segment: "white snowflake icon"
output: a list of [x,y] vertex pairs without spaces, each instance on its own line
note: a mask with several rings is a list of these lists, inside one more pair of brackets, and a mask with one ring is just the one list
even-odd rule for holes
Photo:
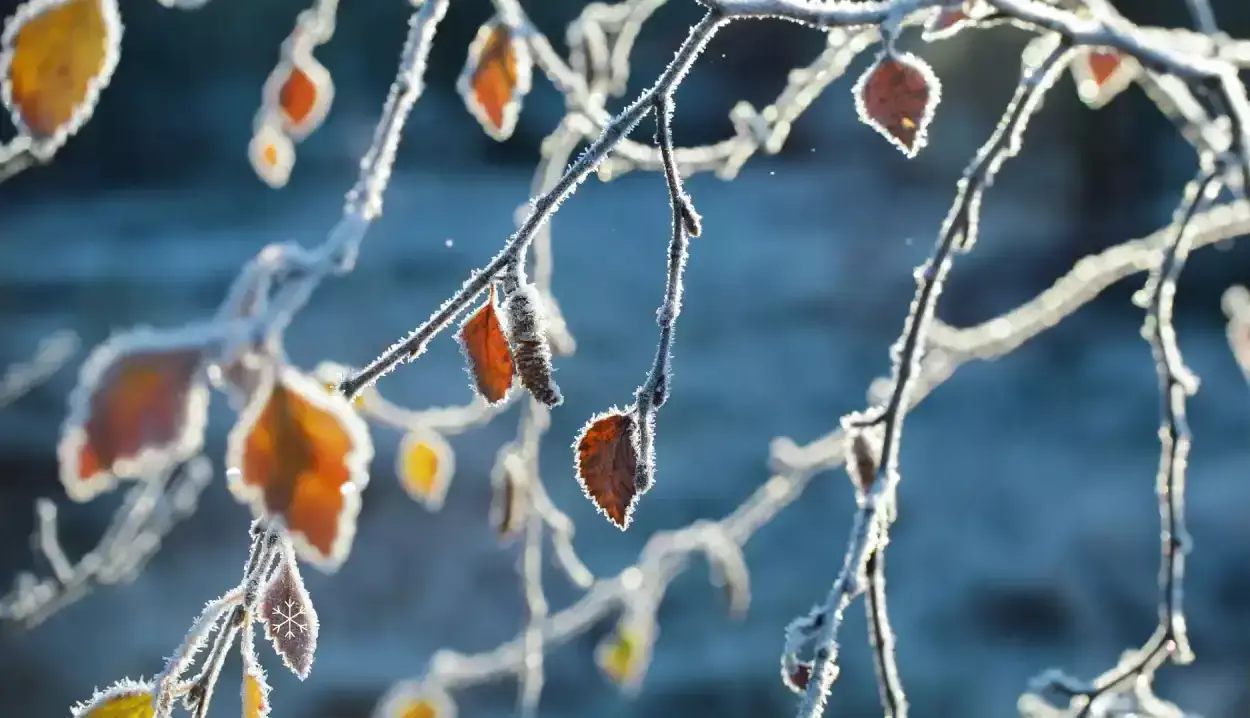
[[287,599],[284,604],[274,605],[272,612],[271,626],[276,635],[285,632],[285,638],[296,638],[296,630],[301,634],[306,633],[308,629],[307,625],[303,619],[305,614],[304,609],[297,600]]

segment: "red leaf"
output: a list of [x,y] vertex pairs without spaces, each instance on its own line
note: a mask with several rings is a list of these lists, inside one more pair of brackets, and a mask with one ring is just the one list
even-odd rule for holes
[[280,569],[264,591],[260,608],[260,615],[265,625],[266,635],[286,666],[301,680],[307,679],[314,658],[319,630],[318,617],[292,556],[285,552]]
[[508,139],[514,131],[523,99],[530,89],[532,78],[532,59],[524,42],[518,42],[510,29],[494,17],[480,28],[469,49],[468,58],[457,86],[468,108],[490,137],[500,141]]
[[1140,67],[1134,58],[1122,54],[1115,50],[1086,48],[1075,57],[1071,65],[1071,69],[1077,88],[1079,97],[1088,106],[1095,109],[1102,107],[1130,85],[1139,73]]
[[457,337],[469,366],[469,370],[474,380],[477,392],[490,404],[497,404],[505,400],[514,382],[515,367],[511,348],[498,316],[493,286],[485,302],[463,322]]
[[286,54],[267,79],[264,90],[264,111],[274,112],[281,120],[280,129],[295,142],[303,140],[321,125],[329,112],[335,91],[331,75],[306,46],[296,43],[290,53]]
[[368,482],[368,465],[374,453],[366,424],[341,394],[326,392],[320,383],[288,366],[279,366],[253,398],[230,433],[227,450],[230,489],[237,499],[250,505],[255,516],[281,517],[300,557],[328,570],[336,569],[349,553],[360,508],[360,493]]
[[161,472],[196,455],[202,445],[209,400],[201,338],[190,335],[138,330],[114,337],[95,349],[82,368],[78,384],[70,399],[70,407],[58,448],[60,477],[68,495],[76,501],[85,501],[113,487],[118,479],[137,479]]
[[636,445],[636,426],[634,414],[614,409],[590,419],[576,440],[576,474],[585,494],[613,524],[625,531],[631,522],[632,512],[638,496],[636,481],[638,461]]
[[783,670],[782,680],[785,685],[793,691],[800,694],[805,692],[810,682],[812,667],[812,663],[800,661],[795,663],[794,670],[789,671]]
[[914,157],[927,142],[927,130],[940,99],[940,82],[931,69],[922,59],[907,53],[887,53],[880,56],[874,64],[864,72],[854,87],[857,111],[860,119],[888,139],[908,157]]

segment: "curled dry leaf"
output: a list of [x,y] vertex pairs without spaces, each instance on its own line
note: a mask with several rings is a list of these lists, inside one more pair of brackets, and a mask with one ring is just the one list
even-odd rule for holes
[[206,424],[209,392],[203,354],[204,336],[195,332],[161,332],[139,329],[112,337],[93,351],[81,369],[78,383],[70,398],[69,412],[62,429],[58,450],[61,480],[70,499],[84,502],[113,487],[118,479],[138,479],[158,473],[194,456],[201,448]]
[[512,349],[516,373],[520,378],[521,383],[535,399],[549,407],[558,406],[562,401],[561,393],[553,378],[552,351],[547,338],[542,313],[542,299],[537,290],[532,284],[525,284],[508,296],[503,305],[503,311],[506,318],[507,333]]
[[153,687],[149,684],[123,679],[104,690],[98,692],[87,702],[73,707],[71,711],[73,718],[151,718],[154,714]]
[[524,525],[529,509],[529,501],[524,483],[509,466],[506,461],[500,464],[492,475],[492,496],[489,514],[492,527],[501,541],[510,541],[517,536]]
[[880,443],[875,432],[870,429],[857,429],[848,432],[846,439],[847,454],[846,470],[851,481],[858,492],[867,492],[872,488],[878,470],[880,453]]
[[279,128],[294,142],[302,141],[323,123],[330,109],[335,91],[331,75],[312,53],[305,43],[293,43],[290,53],[286,53],[267,79],[263,92],[263,109],[279,117]]
[[227,448],[228,486],[237,499],[249,505],[256,517],[280,517],[300,557],[330,572],[340,567],[350,550],[360,507],[360,493],[368,483],[368,465],[374,453],[366,424],[341,394],[326,392],[321,383],[283,364],[273,369],[244,411],[229,436]]
[[513,133],[523,100],[531,87],[533,63],[526,43],[497,18],[493,18],[480,28],[469,49],[467,61],[458,83],[458,89],[470,111],[489,136],[499,141],[507,140]]
[[266,635],[286,666],[301,680],[306,679],[311,669],[315,653],[319,631],[318,616],[303,582],[293,556],[288,551],[284,551],[282,563],[276,574],[264,590],[261,601],[260,616],[265,625]]
[[406,434],[400,444],[396,458],[396,472],[401,485],[411,498],[420,502],[429,510],[436,511],[442,507],[455,467],[455,457],[453,449],[442,435],[429,429],[415,429]]
[[940,100],[940,82],[925,61],[909,53],[884,52],[860,77],[853,89],[859,119],[888,139],[909,158],[914,157],[927,143],[927,131]]
[[1140,72],[1140,66],[1134,58],[1112,49],[1092,48],[1083,48],[1072,61],[1071,70],[1080,99],[1089,107],[1097,109],[1105,105],[1130,85]]
[[457,336],[476,390],[488,404],[494,405],[504,401],[514,383],[515,369],[512,351],[498,314],[494,289],[492,285],[485,302],[462,323]]
[[628,528],[637,499],[636,475],[638,466],[637,445],[637,425],[633,411],[622,411],[614,408],[591,419],[582,430],[574,444],[576,455],[575,472],[585,494],[614,525],[624,531]]
[[265,113],[257,124],[248,148],[249,160],[258,177],[272,188],[277,189],[283,187],[289,180],[295,161],[294,142],[277,126],[277,121],[271,113]]
[[7,22],[0,40],[0,93],[16,127],[31,140],[31,153],[42,159],[48,159],[89,120],[101,92],[107,85],[119,60],[122,28],[116,0],[30,0],[20,6]]

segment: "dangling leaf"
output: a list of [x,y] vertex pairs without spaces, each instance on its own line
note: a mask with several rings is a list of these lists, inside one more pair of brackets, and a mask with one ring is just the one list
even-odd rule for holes
[[248,504],[256,517],[281,517],[300,557],[330,572],[338,568],[350,551],[360,504],[360,493],[368,483],[368,466],[374,454],[366,423],[340,394],[326,392],[320,383],[283,364],[272,373],[244,411],[229,436],[227,450],[230,491],[241,501]]
[[264,90],[265,108],[280,118],[280,129],[295,142],[302,141],[323,123],[331,107],[335,91],[331,75],[306,46],[296,43],[288,56],[284,57],[267,79]]
[[493,286],[489,291],[486,301],[462,323],[457,338],[465,357],[477,391],[489,404],[498,404],[506,399],[515,379],[515,369],[511,347],[499,319]]
[[443,690],[424,686],[416,683],[402,683],[388,695],[377,714],[378,718],[457,718],[457,707],[448,694]]
[[635,415],[631,413],[613,409],[590,419],[575,441],[576,458],[575,473],[585,494],[614,525],[624,531],[628,528],[637,499],[636,475],[638,464]]
[[194,456],[202,446],[210,393],[204,368],[204,335],[136,330],[115,336],[95,349],[83,365],[77,386],[70,397],[69,413],[62,430],[58,451],[61,480],[70,499],[86,501],[113,487],[118,479],[139,479],[158,473]]
[[396,472],[402,486],[409,496],[420,502],[429,510],[436,511],[441,508],[455,468],[455,457],[451,446],[441,434],[430,430],[419,429],[410,432],[401,440],[396,459]]
[[595,656],[596,663],[605,676],[620,688],[633,689],[639,686],[649,664],[654,630],[622,621],[617,627],[615,632],[607,637],[596,647]]
[[307,679],[313,662],[319,630],[318,617],[292,556],[284,552],[282,564],[276,575],[264,590],[260,610],[260,614],[265,626],[266,635],[286,666],[301,680]]
[[1135,58],[1110,49],[1083,48],[1071,62],[1071,71],[1081,100],[1089,107],[1097,109],[1107,104],[1132,83],[1140,73],[1140,67]]
[[277,189],[283,187],[289,180],[295,161],[295,151],[293,142],[277,125],[272,116],[266,115],[258,124],[248,147],[249,160],[258,177],[272,188]]
[[516,537],[524,523],[529,510],[529,501],[524,483],[515,475],[506,462],[502,462],[492,474],[492,495],[489,513],[490,522],[500,541],[508,541]]
[[876,62],[862,74],[853,89],[859,119],[888,139],[909,158],[913,157],[926,145],[928,129],[940,100],[940,82],[926,62],[910,53],[885,53],[879,56]]
[[796,661],[791,669],[787,669],[783,662],[782,677],[783,684],[792,691],[799,694],[803,694],[807,689],[810,682],[812,667],[811,662]]
[[499,141],[507,140],[513,133],[523,101],[531,86],[533,65],[527,44],[497,18],[493,18],[480,28],[469,49],[468,58],[458,83],[458,89],[468,108],[489,136]]
[[18,129],[32,140],[31,153],[42,159],[49,158],[90,119],[101,92],[107,85],[119,60],[122,29],[116,0],[28,0],[10,17],[0,40],[0,72],[3,101]]
[[71,709],[73,718],[150,718],[154,717],[153,690],[152,685],[128,680],[122,680],[99,692],[86,703],[75,706]]
[[968,25],[972,24],[973,20],[962,6],[943,8],[933,15],[926,21],[922,33],[922,39],[928,42],[944,39],[951,37]]

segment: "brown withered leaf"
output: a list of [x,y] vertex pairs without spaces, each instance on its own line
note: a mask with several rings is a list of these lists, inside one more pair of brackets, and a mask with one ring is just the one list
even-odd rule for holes
[[505,400],[515,381],[515,366],[510,345],[500,322],[494,288],[488,291],[487,300],[462,323],[457,338],[467,362],[477,392],[490,404],[497,404]]
[[330,572],[338,568],[350,552],[360,505],[360,493],[368,483],[368,467],[374,452],[365,422],[341,394],[326,392],[320,382],[285,364],[274,368],[232,429],[227,446],[228,486],[237,499],[249,505],[256,517],[280,517],[300,557]]
[[888,139],[909,158],[914,157],[927,143],[927,131],[940,100],[940,82],[925,61],[909,53],[885,52],[860,77],[853,89],[859,119]]
[[799,661],[795,663],[793,670],[787,671],[783,665],[782,679],[784,684],[791,690],[800,694],[804,693],[809,685],[813,666],[810,662]]
[[1100,108],[1108,103],[1129,86],[1139,74],[1140,66],[1135,59],[1112,49],[1083,48],[1073,60],[1070,67],[1081,100],[1088,106],[1094,109]]
[[492,474],[492,496],[489,512],[490,522],[501,542],[505,542],[515,538],[524,524],[529,508],[529,502],[526,490],[522,481],[505,461],[500,464]]
[[470,111],[489,136],[499,141],[507,140],[513,133],[523,101],[531,86],[533,62],[526,43],[515,36],[512,30],[495,17],[480,28],[469,49],[467,61],[458,83],[458,89]]
[[100,94],[107,85],[119,60],[122,29],[116,0],[30,0],[19,7],[7,23],[0,42],[0,72],[3,101],[19,131],[31,137],[31,153],[46,160],[89,120]]
[[293,557],[289,552],[285,552],[278,572],[264,590],[260,608],[260,616],[265,625],[265,634],[286,666],[301,680],[307,679],[314,659],[319,629],[318,617]]
[[591,419],[583,428],[574,444],[576,453],[575,469],[577,478],[585,494],[614,525],[624,531],[628,528],[637,499],[636,477],[638,462],[635,434],[636,428],[634,413],[613,409]]
[[202,446],[209,401],[207,374],[204,369],[204,338],[193,332],[162,332],[140,329],[115,336],[96,348],[83,365],[77,385],[70,398],[69,412],[62,429],[58,450],[60,477],[68,496],[76,501],[86,501],[112,488],[119,479],[140,479],[165,470],[193,456]]

